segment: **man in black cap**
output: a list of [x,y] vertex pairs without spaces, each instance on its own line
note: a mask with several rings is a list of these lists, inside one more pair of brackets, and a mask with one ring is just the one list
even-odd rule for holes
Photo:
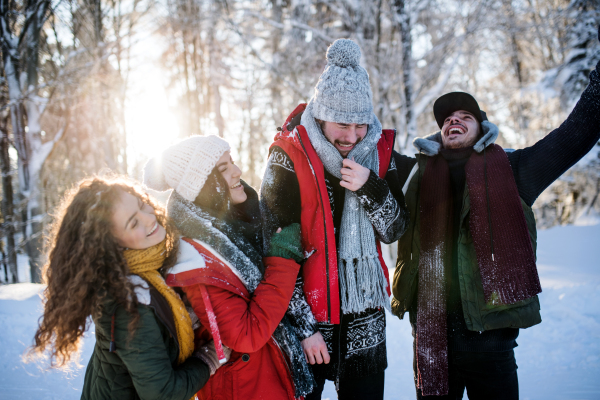
[[566,121],[533,146],[508,153],[494,143],[499,129],[487,120],[473,96],[462,92],[448,93],[437,99],[432,109],[441,132],[414,141],[419,152],[415,158],[407,157],[397,165],[411,219],[409,227],[398,243],[398,259],[393,281],[392,311],[399,319],[409,312],[414,338],[414,371],[418,399],[462,399],[465,387],[470,400],[518,399],[517,367],[513,351],[520,328],[527,328],[541,322],[538,294],[541,290],[535,262],[536,226],[531,207],[540,193],[585,155],[600,140],[600,63],[590,75],[590,83]]

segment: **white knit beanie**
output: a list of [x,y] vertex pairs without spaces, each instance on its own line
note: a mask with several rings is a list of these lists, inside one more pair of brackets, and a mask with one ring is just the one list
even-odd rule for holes
[[327,60],[327,65],[318,82],[315,89],[315,94],[312,100],[313,108],[313,117],[325,121],[343,123],[370,124],[373,119],[372,93],[368,73],[359,64],[361,56],[360,47],[350,39],[338,39],[328,48],[326,56]]
[[182,140],[166,149],[160,156],[150,159],[144,167],[143,180],[145,185],[154,190],[161,191],[172,189],[189,201],[194,201],[200,192],[208,176],[212,171],[220,158],[225,152],[231,150],[229,145],[225,140],[213,135],[208,136],[192,136]]

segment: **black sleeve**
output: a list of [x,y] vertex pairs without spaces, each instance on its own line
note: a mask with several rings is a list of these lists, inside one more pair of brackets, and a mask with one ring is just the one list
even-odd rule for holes
[[318,327],[317,322],[310,309],[303,292],[303,280],[300,274],[297,279],[293,294],[286,314],[295,330],[299,340],[303,340],[318,332]]
[[293,223],[301,223],[301,213],[300,190],[298,179],[295,172],[293,163],[284,150],[278,147],[274,147],[268,160],[260,191],[260,209],[263,220],[263,241],[266,255],[269,246],[272,234],[279,228],[283,228]]
[[402,184],[399,179],[394,155],[392,155],[387,173],[384,179],[379,178],[377,174],[372,171],[367,181],[361,188],[356,191],[358,197],[377,233],[378,239],[388,244],[398,240],[405,231],[408,225],[408,212],[405,204],[404,195],[402,191]]
[[600,138],[600,79],[598,75],[599,63],[590,75],[590,82],[577,104],[567,119],[556,129],[532,146],[527,148],[508,153],[508,157],[513,170],[519,194],[530,207],[540,194],[553,182],[590,151]]

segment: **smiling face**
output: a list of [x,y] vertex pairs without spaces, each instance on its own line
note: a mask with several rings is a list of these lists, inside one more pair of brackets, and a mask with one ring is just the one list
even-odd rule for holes
[[166,236],[166,230],[157,221],[154,208],[148,204],[143,202],[142,199],[122,190],[119,197],[113,206],[112,223],[112,232],[119,246],[131,249],[145,249],[155,245],[163,241]]
[[367,124],[347,124],[324,121],[321,125],[322,130],[328,141],[334,145],[334,146],[345,159],[348,154],[366,135],[368,126]]
[[242,174],[240,168],[234,164],[229,151],[226,151],[217,162],[216,167],[228,185],[231,198],[231,202],[233,205],[240,204],[246,201],[247,197],[243,186],[240,181],[241,175]]
[[474,115],[464,110],[460,110],[454,112],[445,118],[442,128],[442,140],[444,148],[449,149],[465,148],[475,144],[479,136],[479,124]]

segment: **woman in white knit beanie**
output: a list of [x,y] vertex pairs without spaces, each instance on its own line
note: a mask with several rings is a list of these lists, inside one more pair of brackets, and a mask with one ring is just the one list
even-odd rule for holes
[[[166,273],[166,282],[184,293],[201,324],[195,333],[200,342],[214,338],[218,358],[223,357],[229,347],[232,351],[230,361],[221,367],[197,395],[200,400],[218,397],[254,399],[271,398],[294,400],[311,392],[314,382],[295,332],[285,316],[286,310],[293,293],[302,255],[299,223],[286,227],[272,238],[268,254],[263,254],[261,219],[257,192],[241,180],[241,170],[233,163],[228,142],[215,136],[192,136],[168,148],[158,157],[149,161],[144,169],[144,183],[152,189],[161,191],[173,189],[168,201],[167,214],[182,234],[177,264]],[[286,358],[291,362],[293,368],[288,368]],[[214,366],[221,362],[215,358]]]

